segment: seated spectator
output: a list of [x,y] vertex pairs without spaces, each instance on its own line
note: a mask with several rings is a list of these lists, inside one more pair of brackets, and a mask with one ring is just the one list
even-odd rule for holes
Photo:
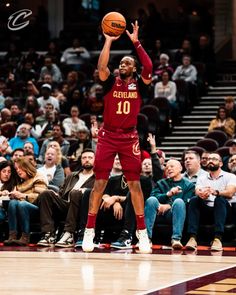
[[226,96],[228,97],[225,97],[225,108],[228,113],[230,117],[236,121],[236,108],[235,101],[234,97],[230,96]]
[[59,144],[61,148],[61,151],[64,156],[67,156],[70,146],[70,144],[64,137],[65,130],[64,130],[63,126],[59,123],[55,123],[53,126],[52,136],[49,138],[44,140],[40,150],[39,156],[38,160],[42,163],[44,160],[44,156],[46,151],[47,145],[48,147],[49,142],[53,141],[57,141]]
[[36,118],[36,122],[42,127],[42,131],[41,136],[43,138],[49,138],[52,134],[53,127],[58,121],[58,112],[55,110],[54,109],[53,105],[49,103],[50,104],[46,104],[45,109],[45,114]]
[[161,79],[162,81],[156,83],[154,87],[154,97],[156,98],[160,97],[164,97],[168,99],[170,111],[170,115],[173,122],[174,124],[177,120],[179,108],[178,104],[176,101],[176,94],[177,90],[175,82],[171,81],[170,82],[169,72],[165,71],[162,72]]
[[184,177],[194,184],[196,184],[197,178],[205,174],[207,174],[207,172],[201,168],[200,161],[200,156],[196,151],[190,150],[188,150],[184,152],[184,165],[185,171],[183,174]]
[[213,251],[219,251],[223,250],[221,241],[224,233],[224,228],[226,221],[232,214],[232,208],[230,205],[231,200],[233,200],[236,192],[236,177],[234,174],[223,171],[221,168],[223,164],[220,155],[216,153],[210,153],[208,160],[208,167],[209,173],[198,178],[196,185],[195,196],[190,200],[188,210],[188,231],[190,238],[186,245],[186,249],[193,250],[197,249],[197,237],[200,220],[209,223],[210,220],[214,226],[214,238],[210,249]]
[[60,111],[59,101],[54,97],[50,95],[52,90],[52,89],[51,85],[47,84],[43,84],[41,87],[41,92],[42,96],[38,98],[38,102],[42,111],[45,111],[45,107],[47,103],[51,103],[57,111]]
[[145,205],[145,220],[147,228],[149,238],[152,238],[154,224],[157,217],[157,222],[165,221],[172,224],[172,230],[173,228],[171,244],[173,249],[182,249],[183,247],[181,241],[183,229],[185,221],[186,213],[186,205],[193,196],[194,194],[194,184],[192,183],[181,175],[182,167],[180,162],[174,159],[168,161],[166,165],[166,172],[167,178],[158,181],[156,186],[153,190],[150,197],[146,200]]
[[41,78],[40,82],[37,83],[41,85],[46,84],[48,84],[52,86],[52,90],[54,90],[54,88],[59,84],[54,82],[53,83],[53,78],[51,74],[47,73],[48,74],[43,75],[42,80]]
[[[96,222],[97,224],[97,230],[104,231],[105,236],[107,231],[111,233],[112,231],[117,230],[121,231],[123,226],[124,218],[124,213],[126,205],[126,200],[128,191],[129,191],[127,182],[125,177],[122,172],[122,168],[120,164],[118,164],[119,158],[120,157],[116,156],[116,168],[117,170],[117,166],[120,165],[120,169],[121,175],[111,176],[109,179],[106,188],[102,197],[102,202],[100,208],[98,212],[98,217]],[[76,246],[78,247],[79,241],[77,241]],[[80,246],[82,246],[82,239],[81,242]],[[102,242],[99,239],[98,242]]]
[[41,58],[40,54],[36,52],[36,48],[32,46],[31,45],[28,49],[28,54],[27,52],[23,58],[23,62],[28,62],[32,63],[33,68],[36,70],[38,70],[38,68],[41,62]]
[[70,66],[71,69],[76,70],[76,71],[81,70],[82,65],[85,65],[88,61],[90,58],[90,54],[86,48],[82,46],[81,47],[80,41],[78,38],[74,38],[72,43],[72,47],[67,48],[62,54],[61,59],[61,63]]
[[180,49],[178,49],[175,55],[174,60],[177,64],[181,64],[183,60],[183,57],[187,55],[190,56],[192,55],[192,48],[191,41],[187,39],[184,39],[183,41]]
[[[34,204],[39,194],[47,189],[47,185],[42,178],[37,172],[36,168],[28,160],[23,157],[23,158],[16,160],[15,165],[16,171],[21,180],[16,186],[10,193],[10,200],[8,208],[9,237],[4,243],[6,245],[18,244],[16,245],[24,246],[28,244],[30,239],[29,232],[30,234],[30,216],[38,212],[38,207]],[[21,227],[21,237],[17,240],[18,230]]]
[[162,97],[166,97],[171,105],[176,103],[176,86],[175,82],[171,81],[170,82],[169,72],[167,71],[163,71],[161,78],[162,81],[155,84],[154,91],[154,96],[155,98]]
[[230,157],[228,162],[228,166],[229,172],[235,174],[236,176],[236,155],[234,155]]
[[232,137],[234,135],[235,129],[235,122],[232,118],[228,116],[228,112],[226,110],[224,106],[220,106],[218,109],[217,113],[216,118],[211,120],[208,130],[208,131],[217,130],[221,130],[225,132],[229,137]]
[[35,96],[35,97],[39,95],[39,93],[40,93],[35,84],[32,80],[28,80],[30,81],[27,81],[26,86],[26,94],[27,98],[29,96]]
[[82,128],[86,126],[84,121],[79,118],[80,112],[79,113],[79,108],[76,106],[72,106],[70,111],[71,117],[64,119],[62,123],[64,128],[65,128],[65,135],[69,137],[76,138],[78,138],[78,131]]
[[76,163],[77,163],[82,152],[85,148],[92,148],[92,142],[91,135],[89,130],[86,126],[81,128],[80,128],[78,132],[78,140],[75,144],[71,145],[69,150],[68,155],[70,158],[70,160]]
[[69,165],[69,161],[67,157],[62,154],[60,145],[59,144],[57,141],[50,141],[48,144],[47,149],[49,148],[53,148],[57,151],[57,155],[58,153],[60,160],[61,158],[60,164],[62,167],[64,171],[65,176],[69,176],[67,175],[71,174],[70,166]]
[[11,157],[11,159],[13,162],[14,163],[20,158],[24,157],[24,149],[22,148],[15,148],[17,149],[13,150]]
[[178,66],[175,71],[172,77],[173,80],[183,80],[186,82],[193,83],[191,84],[196,84],[197,78],[197,70],[195,66],[191,64],[191,57],[187,55],[184,55],[182,61],[182,65]]
[[6,200],[10,200],[9,195],[11,191],[13,191],[17,183],[17,179],[15,169],[13,163],[10,161],[6,161],[6,160],[0,162],[0,222],[2,222],[4,221],[6,217],[6,213],[4,208],[3,207],[3,202]]
[[194,61],[204,63],[206,68],[206,81],[209,85],[213,85],[215,81],[216,76],[215,55],[213,47],[211,42],[209,36],[203,34],[199,36],[199,40],[197,45],[194,51],[193,57]]
[[202,169],[207,171],[208,170],[207,167],[208,163],[208,159],[210,152],[206,151],[202,151],[204,152],[202,153],[200,162],[201,166]]
[[29,81],[37,81],[38,79],[38,74],[35,70],[33,66],[33,62],[28,60],[26,60],[21,63],[22,66],[17,73],[17,80],[24,83],[24,82]]
[[154,43],[154,48],[153,48],[150,53],[150,58],[151,58],[153,63],[153,67],[155,68],[159,65],[160,57],[163,52],[165,52],[165,49],[163,49],[163,45],[161,40],[160,39],[156,39]]
[[[92,80],[88,81],[90,82],[86,84],[88,85],[84,85],[83,89],[84,95],[86,99],[91,98],[91,99],[96,97],[96,90],[97,86],[101,86],[101,80],[99,78],[99,74],[98,69],[95,69],[93,73],[93,76]],[[119,69],[118,70],[119,72]],[[118,74],[119,76],[119,73]]]
[[10,109],[11,113],[11,120],[9,120],[17,123],[17,125],[18,125],[22,124],[24,121],[24,116],[23,112],[18,103],[13,102],[11,105]]
[[25,142],[24,146],[23,147],[24,153],[33,153],[34,155],[34,147],[32,143],[30,142]]
[[[119,220],[123,220],[124,210],[126,203],[126,196],[128,192],[128,185],[122,170],[121,164],[118,155],[116,155],[107,185],[102,198],[102,202],[99,212],[98,210],[97,229],[97,236],[95,239],[99,238],[98,234],[99,230],[107,231],[107,229],[112,230],[116,229],[121,228],[122,224]],[[91,190],[87,190],[84,195],[81,205],[83,212],[81,218],[80,218],[78,239],[75,245],[75,248],[78,248],[82,246],[84,232],[86,225],[89,203],[90,194]]]
[[21,59],[22,59],[22,53],[20,51],[19,47],[17,47],[16,43],[12,42],[10,42],[8,46],[8,49],[6,55],[4,57],[4,62],[7,66],[7,67],[12,69],[17,69],[19,67]]
[[64,171],[61,165],[61,153],[58,153],[57,150],[52,147],[50,147],[46,149],[45,158],[43,166],[39,167],[37,171],[42,173],[47,176],[48,184],[51,186],[55,186],[57,190],[62,184],[64,180]]
[[232,139],[232,140],[229,145],[229,155],[228,155],[223,158],[223,164],[222,169],[225,171],[229,172],[228,167],[228,162],[230,157],[236,155],[236,139]]
[[160,62],[158,66],[157,67],[153,69],[154,75],[153,80],[156,81],[160,80],[163,72],[166,71],[167,71],[172,75],[174,71],[172,67],[169,64],[169,56],[167,54],[163,53],[160,56]]
[[93,168],[95,156],[93,150],[84,150],[81,158],[82,170],[74,172],[66,178],[58,194],[51,190],[47,190],[40,194],[38,200],[38,204],[40,208],[40,218],[41,230],[43,234],[42,238],[38,243],[39,246],[50,246],[56,243],[56,238],[55,234],[56,230],[56,221],[65,220],[64,232],[60,240],[57,242],[56,246],[61,247],[72,247],[74,244],[74,234],[76,230],[81,209],[80,203],[84,193],[87,188],[92,188],[95,180],[95,176],[93,172]]
[[28,124],[30,127],[30,132],[31,136],[35,138],[36,139],[40,138],[42,136],[42,132],[43,130],[40,124],[37,124],[35,120],[36,118],[33,113],[25,113],[25,116],[24,123]]
[[89,113],[92,113],[96,115],[102,115],[103,113],[104,107],[103,90],[103,86],[101,85],[96,85],[96,87],[94,87],[95,95],[93,96],[91,95],[87,97],[85,107],[86,105],[86,109],[88,109]]
[[58,84],[58,83],[62,82],[62,75],[61,71],[58,66],[54,63],[53,62],[51,57],[49,56],[45,56],[44,61],[44,66],[41,68],[40,73],[39,81],[42,81],[44,76],[47,74],[50,74],[52,76],[52,80],[53,82]]
[[18,148],[23,148],[26,141],[27,142],[32,142],[32,143],[34,146],[34,154],[37,156],[39,153],[39,147],[37,142],[35,138],[30,136],[30,125],[24,123],[19,126],[16,136],[10,139],[9,144],[13,151]]
[[[149,133],[147,141],[150,143],[151,150],[150,154],[151,158],[151,171],[147,177],[147,171],[145,162],[148,161],[150,164],[149,158],[145,158],[142,163],[142,170],[140,178],[141,186],[143,193],[145,202],[149,197],[151,192],[157,181],[163,177],[164,172],[163,167],[160,162],[159,157],[156,146],[155,136]],[[128,193],[126,200],[126,205],[124,215],[124,225],[119,237],[115,242],[111,243],[111,247],[119,249],[127,249],[132,248],[132,237],[135,230],[136,225],[135,220],[135,215],[133,205],[132,205],[130,193]],[[150,167],[148,169],[150,172]]]
[[11,120],[11,111],[7,108],[3,108],[0,113],[0,124],[7,123],[5,122],[10,122]]
[[48,45],[48,50],[46,54],[46,56],[50,56],[52,59],[53,63],[57,64],[58,65],[60,64],[61,54],[62,56],[57,40],[51,40]]
[[39,110],[40,108],[36,97],[32,95],[30,95],[26,97],[26,99],[23,113],[25,114],[28,113],[32,113],[34,117],[35,118],[40,115],[40,110]]

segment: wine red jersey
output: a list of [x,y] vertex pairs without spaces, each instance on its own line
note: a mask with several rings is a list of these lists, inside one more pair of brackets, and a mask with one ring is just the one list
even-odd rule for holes
[[[111,128],[115,128],[128,129],[136,126],[137,122],[137,116],[140,110],[140,107],[142,103],[140,89],[145,85],[141,79],[132,79],[127,83],[123,80],[118,77],[115,78],[113,75],[110,75],[107,80],[103,82],[105,94],[104,97],[104,112],[103,116],[104,126],[107,126]],[[141,86],[140,88],[140,84],[144,84]]]

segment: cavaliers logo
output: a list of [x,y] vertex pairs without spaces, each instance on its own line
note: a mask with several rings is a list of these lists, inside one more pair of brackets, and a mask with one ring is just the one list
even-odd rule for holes
[[137,141],[137,142],[133,144],[132,149],[133,154],[137,156],[138,155],[140,155],[140,150],[139,141]]
[[22,29],[28,25],[30,21],[25,18],[28,18],[32,13],[32,11],[28,9],[22,9],[12,14],[8,19],[8,23],[7,25],[9,30],[15,31],[18,30]]

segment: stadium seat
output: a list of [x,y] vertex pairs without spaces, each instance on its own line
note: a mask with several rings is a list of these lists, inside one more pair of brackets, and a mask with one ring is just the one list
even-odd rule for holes
[[205,136],[205,138],[209,138],[213,139],[217,141],[219,145],[219,147],[222,147],[228,139],[228,137],[226,133],[224,131],[220,130],[215,130],[208,132]]
[[86,126],[90,129],[91,127],[91,117],[90,113],[83,113],[85,114],[80,114],[79,118],[85,122]]
[[67,114],[61,113],[59,116],[59,117],[60,122],[64,122],[62,121],[70,116]]
[[147,144],[148,128],[148,118],[145,114],[139,113],[137,119],[137,129],[139,136],[141,149],[145,149]]
[[232,142],[236,140],[234,139],[228,139],[224,144],[224,146],[229,146],[227,147],[231,146]]
[[140,113],[142,113],[146,115],[148,119],[148,132],[153,133],[151,134],[156,135],[156,137],[158,137],[159,125],[159,110],[156,106],[152,105],[146,105],[141,108]]
[[191,150],[195,151],[201,156],[204,151],[205,153],[206,149],[200,146],[192,146],[190,147],[186,150]]
[[216,150],[217,154],[218,152],[223,159],[224,157],[229,155],[229,147],[225,146],[221,147],[220,147]]
[[150,103],[151,105],[155,105],[159,110],[159,127],[160,135],[163,136],[169,133],[170,131],[170,105],[168,99],[165,97],[157,97],[159,98],[154,98]]
[[175,80],[174,82],[176,83],[177,91],[177,101],[179,105],[181,112],[181,114],[183,114],[187,112],[189,107],[190,102],[189,99],[188,87],[187,83],[183,80]]
[[216,151],[216,150],[219,146],[218,142],[216,140],[209,138],[205,138],[198,140],[198,141],[196,145],[201,147],[205,149],[210,152],[212,152]]

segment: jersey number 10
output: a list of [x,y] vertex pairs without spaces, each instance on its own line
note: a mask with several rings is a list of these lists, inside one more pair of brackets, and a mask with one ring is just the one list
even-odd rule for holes
[[116,113],[117,114],[129,114],[130,112],[130,102],[128,101],[120,101],[117,105],[118,107]]

